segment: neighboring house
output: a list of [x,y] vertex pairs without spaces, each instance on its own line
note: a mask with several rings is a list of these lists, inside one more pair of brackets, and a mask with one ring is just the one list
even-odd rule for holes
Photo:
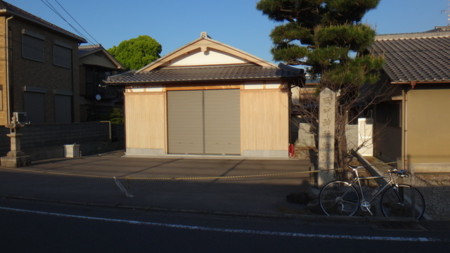
[[202,33],[200,38],[172,52],[137,71],[109,77],[106,83],[125,86],[126,155],[156,155],[179,154],[214,155],[238,155],[246,157],[288,157],[289,136],[290,96],[289,82],[303,80],[303,71],[285,66],[278,67],[268,62],[225,44],[211,39],[206,33]]
[[82,38],[6,2],[0,0],[0,125],[5,125],[9,122],[12,111],[27,112],[29,120],[33,123],[67,123],[79,121],[79,82],[78,45],[87,41]]
[[80,122],[91,121],[106,120],[114,107],[123,106],[123,91],[117,88],[103,85],[103,81],[109,76],[117,74],[121,72],[125,69],[119,62],[100,45],[79,46],[80,80]]
[[377,37],[371,49],[372,54],[384,56],[385,60],[384,71],[389,79],[388,84],[397,91],[389,100],[375,107],[375,134],[374,145],[375,155],[387,162],[398,161],[402,167],[409,168],[416,172],[427,172],[450,171],[450,150],[447,146],[450,142],[450,34],[449,27],[440,27],[429,32],[405,34],[381,35]]

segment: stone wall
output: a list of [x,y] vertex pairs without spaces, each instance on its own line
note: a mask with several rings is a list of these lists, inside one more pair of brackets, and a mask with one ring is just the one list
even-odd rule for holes
[[348,150],[355,149],[359,148],[358,147],[358,125],[352,124],[354,125],[349,125],[346,125],[346,130],[347,146]]
[[[296,135],[297,139],[295,141],[296,151],[302,152],[302,154],[299,154],[298,158],[307,158],[308,154],[309,154],[308,150],[317,148],[316,146],[314,134],[310,132],[311,127],[309,123],[299,123],[295,122],[297,127],[292,131],[297,131]],[[348,150],[352,149],[356,149],[358,146],[358,125],[347,125],[346,130],[347,144]]]
[[[87,123],[36,125],[30,125],[20,129],[19,132],[24,135],[21,139],[22,147],[22,151],[30,155],[32,160],[39,160],[60,157],[64,157],[64,145],[71,144],[80,144],[80,149],[83,155],[88,155],[106,152],[117,149],[122,149],[124,141],[123,126],[111,125],[107,122],[85,122]],[[10,143],[9,138],[5,135],[9,133],[9,129],[2,127],[0,129],[0,156],[5,156],[9,149]]]

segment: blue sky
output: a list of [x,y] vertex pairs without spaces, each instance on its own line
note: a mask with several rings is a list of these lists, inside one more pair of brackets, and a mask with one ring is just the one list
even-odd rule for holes
[[[269,35],[277,23],[270,20],[254,7],[259,0],[130,0],[126,1],[112,0],[57,0],[91,35],[107,49],[118,44],[122,41],[142,35],[149,35],[158,41],[163,47],[162,56],[198,38],[202,31],[206,31],[214,39],[255,55],[269,61],[273,61],[270,52],[272,45]],[[442,12],[449,9],[449,0],[381,0],[377,9],[371,11],[363,18],[364,22],[375,28],[378,34],[420,32],[432,29],[436,26],[447,25],[447,14]],[[8,0],[6,1],[67,30],[74,30],[53,12],[40,0]],[[65,14],[54,0],[46,0],[54,5],[61,13]],[[65,15],[67,20],[72,21],[69,17]]]

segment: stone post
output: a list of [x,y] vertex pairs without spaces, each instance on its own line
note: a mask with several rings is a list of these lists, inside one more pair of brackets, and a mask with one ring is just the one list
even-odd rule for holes
[[319,150],[318,159],[318,168],[320,171],[318,177],[318,181],[319,187],[330,181],[334,179],[334,165],[335,127],[336,93],[331,90],[327,88],[320,92],[319,117],[319,129],[318,146]]
[[21,138],[23,135],[16,132],[10,132],[12,133],[6,135],[10,138],[10,146],[11,150],[9,151],[5,157],[1,157],[1,165],[5,167],[10,167],[14,168],[26,166],[29,166],[31,162],[30,158],[31,157],[27,155],[22,151],[21,150]]
[[10,134],[6,134],[10,139],[10,150],[5,157],[0,157],[1,166],[6,167],[10,167],[15,168],[19,167],[28,166],[31,164],[31,158],[23,152],[21,150],[21,140],[22,134],[18,133],[19,129],[23,127],[29,123],[23,123],[19,121],[19,116],[24,114],[17,113],[19,112],[14,112],[10,123],[6,127],[10,129]]

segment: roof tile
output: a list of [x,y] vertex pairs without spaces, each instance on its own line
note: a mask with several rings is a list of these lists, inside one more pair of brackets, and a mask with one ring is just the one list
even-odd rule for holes
[[409,82],[413,81],[426,82],[450,82],[450,32],[445,31],[439,32],[431,32],[408,34],[403,34],[385,35],[377,36],[375,41],[370,50],[373,54],[385,56],[385,62],[384,69],[393,82]]
[[147,72],[136,73],[132,71],[110,77],[104,82],[112,84],[144,84],[159,83],[180,82],[203,81],[217,81],[254,80],[290,78],[303,78],[303,71],[299,69],[295,70],[290,68],[269,68],[253,65],[218,65],[216,66],[180,67],[176,68],[165,68],[157,69]]

